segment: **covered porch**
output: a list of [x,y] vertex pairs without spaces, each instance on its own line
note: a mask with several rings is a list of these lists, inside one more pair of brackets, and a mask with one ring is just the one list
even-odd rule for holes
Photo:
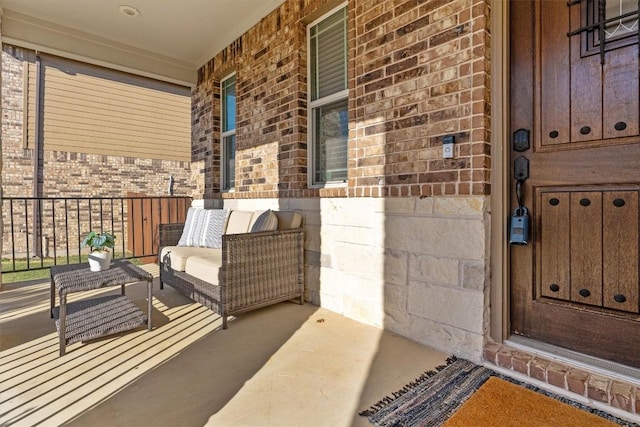
[[[370,424],[358,413],[446,360],[447,355],[391,333],[346,318],[316,306],[285,303],[249,313],[231,321],[229,330],[222,331],[220,316],[185,298],[170,287],[160,291],[155,278],[153,304],[154,331],[143,329],[69,346],[66,356],[60,358],[54,320],[49,317],[49,281],[3,284],[2,295],[0,355],[0,424],[18,426],[55,425],[130,426],[134,425],[175,426],[364,426]],[[139,307],[145,308],[146,286],[141,283],[128,286],[127,293]],[[157,277],[157,267],[147,264],[146,268]]]
[[[55,327],[47,314],[48,282],[2,286],[2,351],[8,362],[7,422],[59,422],[132,425],[150,420],[168,425],[330,425],[367,424],[356,413],[454,354],[632,419],[640,414],[640,377],[637,352],[616,350],[632,366],[597,361],[603,342],[578,347],[589,356],[584,362],[571,353],[512,339],[526,334],[514,327],[514,255],[506,228],[516,202],[510,142],[514,129],[539,125],[510,123],[511,105],[535,104],[533,95],[510,103],[510,43],[512,34],[534,35],[510,30],[510,4],[532,6],[539,3],[483,0],[431,1],[315,0],[262,2],[258,10],[253,0],[209,3],[214,9],[190,10],[177,0],[162,14],[147,0],[123,7],[110,1],[90,10],[91,20],[71,1],[58,11],[40,7],[39,0],[2,0],[2,39],[14,49],[10,61],[19,76],[25,51],[48,54],[190,88],[190,137],[185,161],[132,158],[109,151],[77,154],[44,147],[41,189],[31,188],[21,173],[12,173],[7,188],[45,193],[78,189],[77,180],[66,181],[59,165],[81,169],[88,163],[106,169],[117,164],[125,186],[146,185],[140,177],[153,176],[152,191],[165,192],[165,170],[174,171],[180,191],[229,210],[292,209],[305,216],[305,306],[283,304],[244,315],[223,332],[217,315],[180,297],[170,288],[154,289],[154,329],[71,346],[66,359],[57,358]],[[321,106],[312,107],[310,61],[311,31],[337,9],[344,9],[344,85]],[[317,168],[312,114],[335,102],[343,106],[335,120],[348,118],[347,137],[337,152],[347,167]],[[30,168],[38,150],[24,149],[19,131],[6,132],[12,163]],[[539,270],[525,272],[517,290],[532,290],[541,267],[529,259],[522,264]],[[235,107],[237,82],[237,134],[221,125],[225,109]],[[636,126],[628,125],[625,143],[637,152]],[[636,172],[625,175],[632,183],[623,188],[638,192]],[[637,300],[625,320],[639,321]],[[131,288],[137,304],[144,305],[143,290]],[[526,204],[535,207],[534,191],[526,190]],[[625,157],[625,171],[634,168],[634,156]],[[455,141],[448,158],[442,145],[445,141]],[[581,2],[557,3],[578,10]],[[340,138],[328,138],[322,143],[328,148]],[[544,301],[557,307],[554,295]]]

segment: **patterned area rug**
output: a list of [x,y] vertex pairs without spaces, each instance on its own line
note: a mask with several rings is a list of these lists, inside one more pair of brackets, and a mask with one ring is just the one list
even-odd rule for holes
[[435,371],[427,372],[400,390],[385,398],[360,414],[367,417],[372,424],[379,427],[441,426],[491,377],[496,377],[531,390],[620,425],[630,427],[638,427],[638,425],[618,418],[607,413],[584,405],[510,378],[484,367],[476,365],[466,360],[453,357],[447,360],[447,365],[437,367]]

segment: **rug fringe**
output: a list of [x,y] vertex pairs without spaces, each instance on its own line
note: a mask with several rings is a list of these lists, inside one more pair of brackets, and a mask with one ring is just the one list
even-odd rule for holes
[[427,371],[398,391],[392,393],[392,396],[386,396],[374,404],[369,408],[358,413],[361,416],[368,417],[374,415],[381,409],[415,388],[446,368],[459,359],[454,354],[446,359],[446,364],[436,366],[434,370]]

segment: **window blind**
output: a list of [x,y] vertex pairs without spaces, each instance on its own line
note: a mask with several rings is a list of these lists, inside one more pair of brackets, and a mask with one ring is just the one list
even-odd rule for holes
[[346,46],[346,8],[343,8],[318,24],[311,29],[311,62],[312,100],[316,100],[341,91],[347,89],[346,60],[347,51]]
[[347,166],[348,162],[348,101],[346,93],[347,85],[347,8],[344,7],[309,28],[310,80],[311,133],[312,157],[312,184],[338,183],[346,182],[348,174]]

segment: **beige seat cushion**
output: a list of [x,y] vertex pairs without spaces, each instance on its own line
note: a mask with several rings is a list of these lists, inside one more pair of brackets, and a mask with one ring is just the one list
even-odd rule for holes
[[252,220],[253,215],[253,211],[232,210],[229,215],[227,220],[227,224],[225,234],[234,234],[245,233],[249,232],[250,227]]
[[283,230],[299,228],[302,222],[302,216],[299,212],[293,211],[274,211],[278,217],[278,229]]
[[214,285],[219,285],[219,272],[221,265],[221,258],[200,256],[192,256],[187,259],[185,270],[186,273],[194,277]]
[[165,255],[170,252],[169,255],[172,269],[185,272],[186,263],[188,258],[194,256],[199,256],[216,260],[221,264],[221,249],[208,248],[202,247],[171,246],[170,246],[162,247],[162,250],[160,256],[160,260],[164,260]]

